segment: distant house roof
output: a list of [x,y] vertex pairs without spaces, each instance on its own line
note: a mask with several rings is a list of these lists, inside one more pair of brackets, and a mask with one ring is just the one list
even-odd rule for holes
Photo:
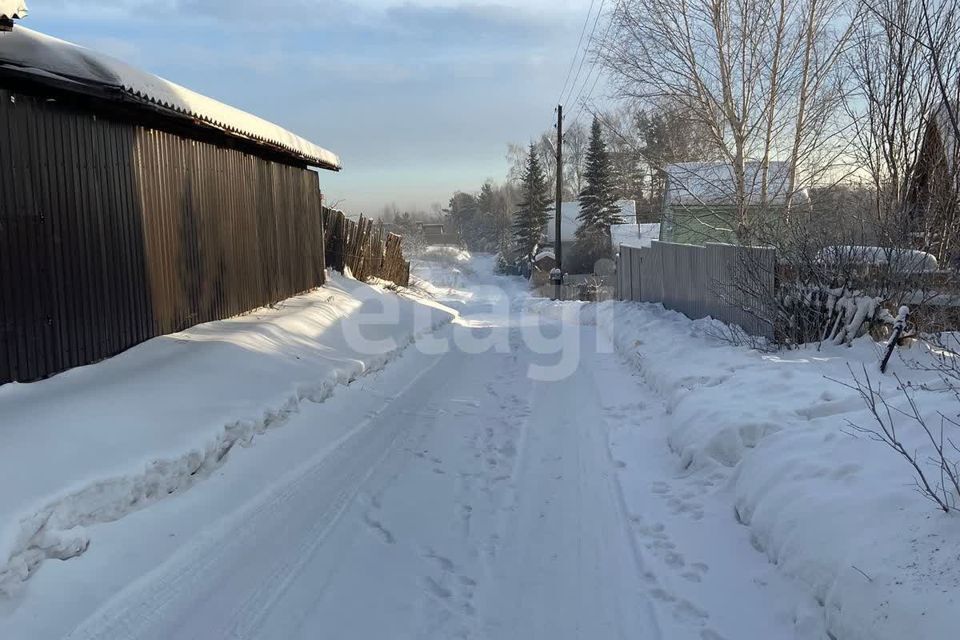
[[653,241],[659,240],[661,224],[655,223],[635,224],[631,224],[611,225],[611,238],[614,252],[618,252],[620,246],[626,246],[636,248],[647,248],[651,246]]
[[[692,162],[667,165],[663,170],[667,175],[667,191],[665,195],[665,204],[692,206],[734,204],[736,192],[736,183],[732,165],[720,162]],[[785,202],[789,186],[789,165],[784,162],[769,162],[767,178],[767,204],[781,204]],[[746,191],[749,205],[760,204],[763,178],[762,163],[758,161],[745,162]],[[808,199],[806,191],[800,191],[794,196],[804,201]]]
[[[337,155],[273,123],[190,90],[159,77],[142,71],[113,58],[67,42],[18,26],[13,32],[0,37],[0,72],[16,72],[42,82],[58,81],[58,85],[83,92],[96,89],[111,96],[116,101],[152,106],[191,118],[206,125],[284,152],[310,164],[326,169],[339,170],[342,165]],[[16,0],[0,0],[4,8],[19,4]]]
[[[578,219],[580,212],[580,205],[578,201],[562,202],[561,242],[572,242],[576,240],[576,232],[581,223]],[[636,202],[631,200],[622,200],[617,202],[624,221],[636,220]],[[548,243],[553,243],[556,237],[555,228],[556,212],[551,210],[544,232]]]
[[545,259],[550,259],[555,260],[555,254],[553,250],[548,249],[544,249],[539,252],[534,258],[534,262],[538,262]]

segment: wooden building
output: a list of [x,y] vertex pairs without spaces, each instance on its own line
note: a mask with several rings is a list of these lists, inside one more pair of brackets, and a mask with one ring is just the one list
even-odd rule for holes
[[421,222],[417,224],[426,246],[460,246],[461,240],[459,234],[454,231],[447,230],[445,224],[441,222],[429,223]]
[[204,322],[230,317],[311,289],[324,283],[324,254],[318,169],[340,170],[337,156],[271,123],[94,52],[17,26],[11,33],[0,33],[0,382],[33,380],[107,358],[143,341]]

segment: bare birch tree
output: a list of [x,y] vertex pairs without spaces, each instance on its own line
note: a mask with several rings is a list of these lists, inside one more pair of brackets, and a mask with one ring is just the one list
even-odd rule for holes
[[[838,118],[841,104],[840,60],[856,22],[856,11],[848,9],[848,0],[622,0],[612,12],[609,35],[596,52],[622,98],[673,106],[695,118],[719,158],[731,168],[730,200],[734,203],[739,235],[749,236],[756,212],[764,209],[771,196],[769,167],[774,158],[788,166],[786,204],[788,212],[794,195],[835,169],[844,153]],[[758,171],[747,171],[749,160],[760,162]]]
[[[956,145],[946,144],[957,137],[955,112],[960,84],[960,28],[957,1],[935,2],[928,0],[863,0],[863,22],[848,62],[852,81],[846,107],[854,132],[854,155],[873,189],[874,222],[884,243],[895,246],[910,245],[933,252],[942,261],[954,250],[949,239],[956,234],[956,176],[943,173],[956,165]],[[917,188],[928,190],[921,198]]]

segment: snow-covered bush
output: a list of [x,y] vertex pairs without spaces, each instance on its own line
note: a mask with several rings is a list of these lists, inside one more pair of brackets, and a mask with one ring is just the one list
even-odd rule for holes
[[750,263],[751,253],[744,252],[743,278],[731,300],[765,298],[767,303],[757,305],[761,319],[775,328],[775,344],[789,347],[810,343],[831,342],[844,345],[868,333],[882,338],[894,320],[892,311],[908,305],[920,330],[935,331],[951,326],[957,313],[950,313],[950,299],[943,294],[952,291],[955,278],[952,272],[941,270],[935,255],[911,247],[914,237],[905,234],[896,220],[876,221],[830,210],[813,208],[793,210],[788,218],[781,217],[765,226],[761,225],[752,230],[751,245],[776,247],[778,261],[774,270],[768,264]]

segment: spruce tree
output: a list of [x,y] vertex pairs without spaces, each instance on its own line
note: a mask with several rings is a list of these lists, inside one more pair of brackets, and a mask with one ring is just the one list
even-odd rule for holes
[[578,218],[580,225],[576,233],[577,240],[576,249],[578,259],[583,266],[592,265],[599,259],[611,257],[610,225],[623,223],[620,209],[617,203],[612,162],[603,139],[600,121],[595,118],[593,122],[589,147],[586,159],[585,179],[586,185],[579,196],[580,210]]
[[482,250],[478,230],[478,205],[476,197],[471,194],[460,192],[456,192],[450,201],[449,208],[445,211],[449,222],[457,231],[463,244],[470,250]]
[[548,187],[543,168],[539,159],[535,145],[531,143],[525,168],[521,180],[521,201],[514,217],[514,240],[519,257],[532,261],[542,237],[544,228],[548,221],[549,203]]
[[496,212],[497,199],[494,186],[489,180],[483,184],[477,199],[479,215],[478,224],[479,228],[478,232],[482,240],[483,251],[487,251],[498,250],[499,246],[498,242]]

